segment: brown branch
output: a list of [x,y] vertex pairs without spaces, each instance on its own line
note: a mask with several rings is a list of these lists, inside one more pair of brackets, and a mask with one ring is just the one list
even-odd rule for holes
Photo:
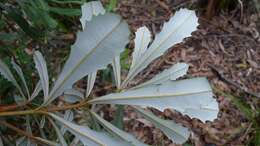
[[31,102],[30,100],[23,103],[19,104],[4,105],[0,105],[0,112],[11,111],[25,106]]
[[208,3],[207,7],[206,16],[207,19],[211,19],[211,17],[215,14],[216,4],[217,4],[217,0],[209,0]]
[[81,102],[76,104],[66,105],[61,107],[47,108],[40,108],[32,110],[18,111],[14,111],[0,112],[0,117],[3,116],[15,116],[22,115],[39,114],[47,114],[48,112],[63,111],[70,109],[73,109],[82,107],[89,104],[88,103],[87,101],[83,101]]
[[88,105],[88,102],[86,101],[82,101],[82,102],[75,104],[68,105],[60,107],[48,108],[43,109],[42,111],[45,112],[49,112],[62,111],[70,109],[79,108],[83,106]]
[[39,143],[45,145],[47,145],[45,144],[49,145],[51,144],[44,141],[39,138],[34,136],[31,134],[16,127],[4,121],[0,121],[0,124],[9,128],[10,129],[14,130],[13,131],[17,132],[17,134],[28,137],[30,139],[37,143]]

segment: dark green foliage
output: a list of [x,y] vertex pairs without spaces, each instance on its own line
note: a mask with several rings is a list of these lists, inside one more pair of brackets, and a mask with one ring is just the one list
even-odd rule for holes
[[37,33],[37,29],[34,27],[30,26],[30,24],[23,18],[21,14],[22,14],[22,11],[17,8],[7,7],[5,7],[5,9],[7,13],[7,18],[8,18],[16,22],[17,25],[29,36],[33,38],[39,38],[41,34]]
[[114,120],[113,118],[112,124],[121,129],[123,129],[124,124],[123,120],[124,114],[124,105],[116,105],[117,109],[115,115],[114,116]]
[[107,11],[113,11],[116,7],[117,4],[117,0],[110,0],[109,3],[106,8]]
[[[85,2],[85,0],[37,0],[2,0],[0,3],[0,7],[1,11],[0,16],[0,58],[6,62],[11,69],[10,58],[14,58],[15,60],[23,69],[25,76],[27,82],[31,84],[28,85],[31,91],[32,84],[36,84],[38,80],[33,77],[34,71],[34,66],[31,55],[24,50],[32,51],[36,48],[35,44],[39,44],[41,50],[48,48],[48,40],[56,39],[57,34],[61,34],[66,33],[71,30],[71,25],[75,25],[76,23],[71,24],[70,22],[75,22],[74,16],[81,16],[81,4]],[[13,86],[7,81],[0,76],[0,95],[5,97],[10,90],[13,90]],[[66,18],[65,16],[71,16]]]
[[[214,88],[214,91],[217,93],[230,99],[232,102],[244,115],[251,123],[252,125],[250,129],[250,132],[254,133],[254,135],[252,138],[252,139],[248,145],[253,146],[260,145],[260,111],[259,107],[255,107],[253,108],[243,99],[239,97],[236,97],[230,94],[226,93],[223,92],[216,88]],[[251,98],[256,101],[255,102],[257,105],[259,102],[259,100],[255,97],[256,98]]]
[[237,4],[237,0],[220,0],[218,6],[220,9],[225,10],[226,9],[231,10],[235,8],[236,8]]
[[81,13],[80,9],[76,9],[64,8],[53,7],[49,7],[49,11],[57,14],[69,16],[80,16],[81,14]]
[[[260,1],[259,0],[253,0],[253,5],[256,9],[259,12],[260,11]],[[260,135],[260,132],[259,132],[259,135]],[[260,136],[259,137],[260,137]],[[260,141],[260,140],[259,141]],[[260,143],[260,142],[259,142]]]

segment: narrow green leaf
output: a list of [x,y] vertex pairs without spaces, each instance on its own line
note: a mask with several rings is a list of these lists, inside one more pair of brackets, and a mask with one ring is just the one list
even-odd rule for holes
[[49,11],[60,15],[73,16],[80,16],[81,14],[81,13],[80,9],[65,8],[53,7],[49,7]]
[[1,16],[0,19],[1,17],[0,22],[0,29],[3,29],[6,25],[6,23],[2,18]]
[[20,86],[17,82],[10,70],[6,64],[0,59],[0,75],[1,75],[6,79],[12,83],[18,90],[20,94],[21,94],[24,99],[26,99],[22,90]]
[[117,5],[117,0],[110,0],[108,6],[107,4],[106,10],[109,12],[113,11],[116,7]]
[[42,21],[45,26],[45,27],[53,29],[58,25],[58,22],[53,18],[49,15],[49,8],[48,3],[47,3],[43,0],[36,0],[38,1],[31,0],[30,2],[33,7],[36,12],[37,10],[37,16],[42,18],[40,20]]
[[114,116],[114,120],[112,122],[114,125],[120,129],[123,129],[124,123],[123,124],[124,112],[124,105],[116,105],[117,109],[115,115]]
[[28,35],[32,38],[35,39],[39,38],[41,35],[42,34],[38,33],[37,29],[31,26],[30,25],[23,17],[22,14],[23,14],[19,9],[15,8],[8,8],[10,7],[6,8],[8,18],[10,18],[17,23],[18,26]]
[[42,17],[46,24],[47,27],[48,25],[48,27],[53,29],[57,27],[58,23],[58,22],[47,13],[43,13],[42,16],[44,17]]
[[69,3],[73,4],[77,4],[81,5],[85,3],[85,1],[79,0],[50,0],[50,1],[61,4],[69,4]]
[[18,34],[16,33],[4,33],[0,32],[0,40],[6,43],[12,43],[14,41],[18,38]]
[[28,99],[30,96],[29,89],[27,83],[26,84],[25,78],[23,72],[21,68],[18,64],[16,64],[14,60],[13,58],[11,62],[13,67],[19,76],[22,81],[23,85],[25,88],[27,95]]

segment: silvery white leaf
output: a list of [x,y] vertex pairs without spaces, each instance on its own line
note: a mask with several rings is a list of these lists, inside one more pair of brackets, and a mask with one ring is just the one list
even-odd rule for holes
[[167,49],[176,44],[181,42],[184,38],[191,36],[191,33],[196,30],[196,29],[198,25],[198,19],[196,16],[195,12],[187,9],[180,9],[180,10],[176,12],[174,16],[167,22],[164,25],[161,32],[160,33],[156,35],[154,40],[147,50],[133,67],[129,72],[122,86],[126,87],[130,80],[131,80],[139,73],[144,69],[154,60],[163,54],[163,53],[167,51]]
[[17,95],[14,95],[14,101],[17,103],[15,104],[22,105],[26,102],[25,99],[24,100],[21,96]]
[[26,139],[24,135],[23,137],[21,137],[17,139],[16,140],[16,146],[26,146],[26,142],[25,139]]
[[[69,110],[66,110],[64,116],[64,120],[71,122],[74,118],[74,115],[73,111]],[[68,129],[64,126],[61,126],[61,130],[60,130],[63,136],[66,132],[67,130]]]
[[82,99],[77,96],[73,96],[65,94],[64,93],[64,98],[63,98],[65,102],[72,104],[78,102],[80,102]]
[[137,64],[144,54],[147,49],[149,42],[150,44],[151,38],[151,34],[148,28],[144,26],[144,27],[139,28],[135,33],[135,37],[134,41],[135,45],[133,54],[132,63],[130,68],[130,72],[132,68]]
[[218,110],[218,105],[216,100],[212,97],[213,95],[212,90],[206,78],[195,78],[191,79],[176,81],[169,81],[159,85],[152,85],[141,88],[136,89],[127,91],[120,93],[111,94],[98,98],[93,99],[88,103],[97,104],[116,104],[129,105],[133,105],[146,106],[153,107],[161,111],[167,108],[174,109],[193,118],[198,118],[204,122],[207,120],[213,120],[217,118]]
[[174,65],[168,69],[165,70],[157,75],[151,79],[135,87],[133,87],[134,89],[142,87],[153,84],[161,84],[165,82],[166,81],[171,80],[175,80],[180,77],[184,76],[187,72],[188,70],[188,66],[189,68],[188,64],[182,63],[178,63]]
[[116,127],[112,124],[108,122],[95,113],[93,112],[91,112],[91,113],[95,119],[97,119],[98,122],[109,132],[116,137],[118,137],[118,138],[123,140],[135,146],[147,146],[147,145],[139,141],[132,135],[127,133]]
[[44,94],[44,102],[46,102],[47,101],[49,96],[48,97],[49,93],[49,79],[47,67],[45,60],[42,55],[39,51],[35,51],[33,56],[36,67],[37,70],[40,78],[41,86],[43,90]]
[[80,139],[79,139],[76,137],[75,137],[70,144],[70,146],[76,146],[80,145],[79,142],[80,144]]
[[81,92],[74,89],[69,89],[65,91],[64,92],[64,100],[69,103],[73,103],[78,102],[84,99],[84,96]]
[[[16,140],[15,144],[16,142],[16,146],[38,146],[36,144],[28,142],[30,140],[28,139],[27,138],[23,136],[24,137],[21,137],[17,139]],[[1,145],[0,144],[0,146],[1,146]]]
[[30,118],[27,114],[26,117],[26,130],[28,133],[32,133],[30,122]]
[[0,61],[0,72],[3,77],[14,84],[15,86],[17,83],[17,82],[10,70],[6,64],[1,60]]
[[120,89],[121,83],[121,69],[120,60],[120,56],[116,56],[113,60],[112,65],[114,76],[117,89]]
[[83,144],[85,146],[89,146],[87,145],[94,146],[132,146],[125,142],[120,140],[118,140],[108,135],[107,133],[103,132],[99,132],[92,130],[88,128],[84,129],[83,131],[87,132],[86,131],[90,132],[88,133],[94,136],[92,137],[94,138],[98,138],[96,142],[93,143],[93,140],[91,140],[87,138],[80,136],[80,140]]
[[32,94],[31,95],[30,100],[33,100],[39,93],[42,89],[41,83],[42,82],[38,81]]
[[87,87],[85,97],[87,98],[90,94],[94,86],[96,78],[97,72],[98,71],[94,72],[88,75],[88,80],[87,78],[88,83],[87,81]]
[[112,62],[113,58],[121,53],[124,49],[129,40],[129,29],[127,24],[120,16],[113,14],[107,13],[107,14],[94,17],[91,22],[87,22],[88,26],[88,29],[78,33],[76,41],[72,48],[69,58],[66,63],[62,71],[54,85],[50,93],[50,99],[43,104],[46,105],[52,101],[57,97],[62,94],[64,90],[72,88],[73,83],[74,83],[85,76],[105,67]]
[[24,99],[25,99],[24,93],[23,93],[21,88],[14,77],[7,65],[0,59],[0,75],[1,75],[6,79],[12,83],[18,90],[20,94],[21,94]]
[[105,14],[105,10],[102,5],[103,4],[99,1],[94,1],[86,3],[85,3],[81,6],[82,16],[80,19],[80,21],[82,25],[83,31],[85,28],[86,21],[90,21],[92,18],[92,16],[98,16],[100,14],[104,15]]
[[44,130],[41,128],[39,128],[40,136],[45,139],[47,138],[47,137]]
[[136,106],[133,107],[133,108],[146,119],[154,124],[155,127],[163,131],[163,133],[175,143],[178,144],[182,144],[188,140],[190,133],[188,130],[188,128],[181,126],[181,125],[169,120],[164,120],[160,118],[159,118],[150,112],[148,111],[146,111]]
[[[31,124],[30,123],[30,119],[29,115],[26,115],[26,132],[30,134],[32,134]],[[31,142],[31,141],[28,137],[27,140],[27,146],[29,146],[33,145]]]
[[[22,137],[21,137],[17,139],[16,140],[15,145],[18,146],[38,146],[36,144],[28,142],[29,139],[24,136]],[[2,146],[1,144],[0,146]]]
[[50,118],[48,118],[48,119],[54,128],[58,137],[59,141],[61,145],[62,146],[68,146],[68,145],[62,134],[60,130],[54,121]]
[[40,128],[43,129],[45,124],[46,118],[45,116],[42,116],[40,123]]
[[74,119],[74,115],[73,111],[69,110],[66,110],[64,115],[64,119],[66,119],[68,121],[72,121]]
[[58,122],[62,125],[64,125],[75,137],[79,138],[83,145],[98,146],[128,146],[128,144],[120,140],[114,138],[110,136],[103,132],[99,132],[92,130],[86,126],[81,126],[65,120],[62,118],[54,114],[50,113],[48,113],[48,115],[55,119]]
[[[39,128],[38,129],[40,133],[40,135],[43,139],[47,139],[47,137],[44,130],[43,131],[43,127],[41,127],[42,125],[41,126],[42,122],[43,121],[39,121],[37,117],[36,119],[34,116],[34,120]],[[41,118],[41,120],[42,120],[42,119]]]
[[25,88],[28,98],[30,97],[30,95],[27,83],[26,83],[24,75],[22,70],[20,66],[17,64],[16,63],[13,58],[11,62],[13,67],[19,76]]

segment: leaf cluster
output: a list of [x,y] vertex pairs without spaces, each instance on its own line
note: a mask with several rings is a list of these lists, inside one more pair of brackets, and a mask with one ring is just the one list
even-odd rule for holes
[[[49,145],[61,145],[66,146],[72,143],[79,145],[103,146],[104,145],[112,146],[133,145],[140,146],[147,145],[140,141],[130,134],[115,126],[98,115],[96,105],[103,105],[107,104],[118,105],[126,105],[130,106],[138,113],[158,128],[170,139],[175,143],[181,144],[188,140],[190,134],[189,129],[173,121],[162,119],[156,116],[144,108],[151,107],[161,111],[168,109],[176,110],[193,118],[199,118],[202,122],[209,121],[213,121],[217,116],[219,110],[217,102],[213,97],[212,89],[206,78],[195,78],[175,81],[179,78],[185,75],[188,69],[188,64],[180,62],[156,75],[154,78],[133,87],[129,86],[133,79],[153,61],[162,55],[172,46],[183,41],[184,38],[191,36],[191,33],[197,29],[198,21],[195,12],[187,9],[181,9],[167,22],[164,25],[161,32],[156,35],[154,40],[151,39],[151,33],[145,26],[138,29],[135,33],[135,47],[133,52],[131,65],[125,79],[122,80],[121,71],[120,55],[129,41],[130,32],[127,23],[118,15],[107,12],[99,1],[92,1],[81,6],[82,14],[80,20],[83,29],[77,33],[77,37],[75,42],[71,47],[71,52],[61,72],[56,78],[55,82],[51,85],[46,61],[40,51],[35,51],[33,54],[34,65],[38,73],[39,81],[31,91],[28,85],[26,79],[21,68],[16,62],[12,61],[12,67],[17,75],[16,77],[10,67],[0,60],[0,72],[2,76],[16,87],[16,93],[13,98],[16,105],[0,110],[0,117],[3,119],[0,124],[17,132],[23,136],[16,139],[17,145],[34,145],[38,143]],[[112,65],[115,83],[117,88],[117,92],[99,97],[91,97],[90,94],[94,86],[97,75],[97,71],[105,68],[110,64]],[[24,131],[8,123],[8,118],[14,116],[23,116]],[[87,76],[87,87],[84,93],[74,88],[74,84]],[[74,112],[80,117],[80,121],[75,119]],[[34,132],[33,127],[38,127],[39,131]],[[37,101],[37,105],[33,105],[33,101]],[[55,136],[49,131],[55,131]],[[58,99],[63,99],[63,103],[59,104],[61,101]],[[50,126],[54,128],[46,131]],[[46,9],[43,4],[41,9]],[[73,135],[73,137],[67,135]]]

